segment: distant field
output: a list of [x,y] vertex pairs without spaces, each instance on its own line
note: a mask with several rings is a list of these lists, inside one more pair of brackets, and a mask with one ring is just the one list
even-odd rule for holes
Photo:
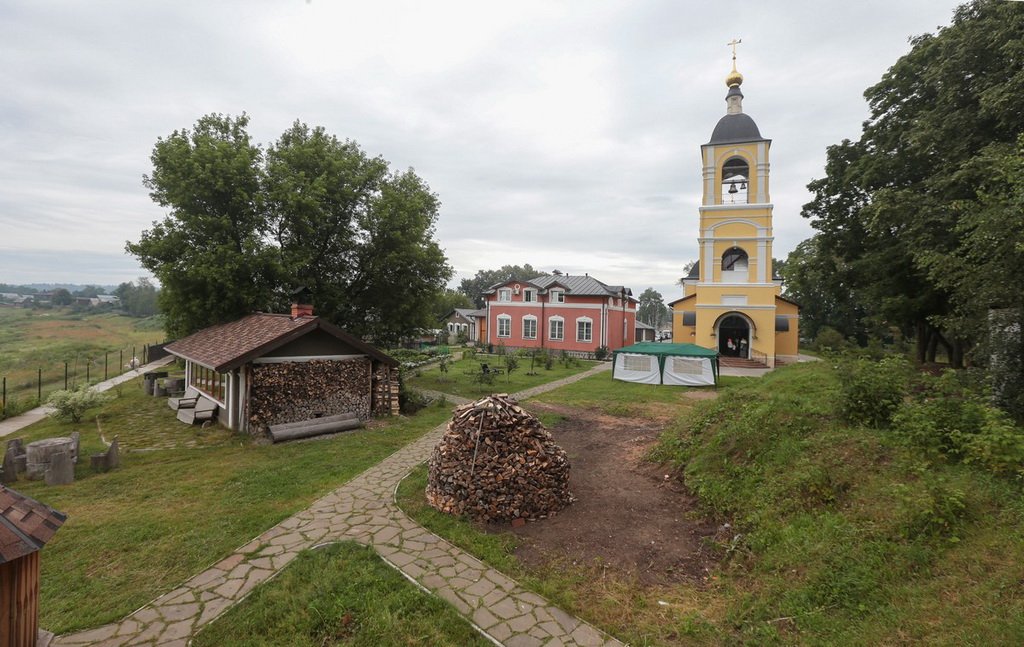
[[64,387],[64,362],[68,363],[69,384],[85,382],[87,375],[92,382],[104,379],[105,366],[108,377],[123,372],[123,364],[130,360],[133,349],[141,359],[143,345],[164,342],[163,326],[159,318],[140,319],[114,313],[88,314],[77,313],[67,308],[42,309],[0,308],[0,378],[6,377],[8,414],[35,403],[37,392],[37,379],[41,369],[43,400],[51,392]]

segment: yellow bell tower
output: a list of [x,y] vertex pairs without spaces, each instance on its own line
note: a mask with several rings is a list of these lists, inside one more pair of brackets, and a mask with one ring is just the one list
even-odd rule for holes
[[701,146],[703,169],[703,199],[699,211],[699,259],[683,282],[683,298],[673,302],[673,342],[692,343],[718,350],[722,356],[751,360],[773,368],[778,363],[797,360],[799,306],[780,296],[782,281],[774,276],[772,264],[772,206],[769,189],[769,152],[771,140],[762,137],[753,119],[743,112],[741,86],[744,77],[736,70],[736,46],[742,41],[732,40],[733,66],[727,77],[726,113],[715,126],[709,142]]

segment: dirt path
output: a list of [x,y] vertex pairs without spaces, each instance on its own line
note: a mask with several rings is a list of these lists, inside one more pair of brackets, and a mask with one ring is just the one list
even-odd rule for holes
[[527,540],[518,550],[519,557],[528,563],[538,566],[565,560],[574,563],[596,563],[647,584],[702,578],[711,559],[701,549],[702,539],[714,535],[716,527],[694,516],[695,499],[661,468],[643,460],[664,427],[664,421],[614,417],[591,411],[529,401],[525,407],[537,414],[548,412],[560,414],[564,419],[550,429],[556,442],[567,451],[572,465],[570,488],[577,501],[554,517],[525,525],[511,531]]

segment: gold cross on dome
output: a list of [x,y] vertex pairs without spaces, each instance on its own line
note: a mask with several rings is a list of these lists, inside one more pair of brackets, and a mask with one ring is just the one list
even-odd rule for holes
[[736,59],[736,46],[742,43],[742,39],[737,39],[735,38],[726,45],[732,47],[732,53],[733,61],[737,60]]

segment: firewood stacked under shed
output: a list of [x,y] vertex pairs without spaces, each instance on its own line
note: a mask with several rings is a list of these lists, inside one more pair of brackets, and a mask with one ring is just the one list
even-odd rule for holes
[[499,393],[456,408],[444,435],[432,453],[426,494],[429,504],[442,512],[458,515],[464,514],[478,521],[534,520],[554,514],[573,500],[568,488],[570,465],[565,451],[553,442],[552,437],[539,420],[521,408],[513,398]]

